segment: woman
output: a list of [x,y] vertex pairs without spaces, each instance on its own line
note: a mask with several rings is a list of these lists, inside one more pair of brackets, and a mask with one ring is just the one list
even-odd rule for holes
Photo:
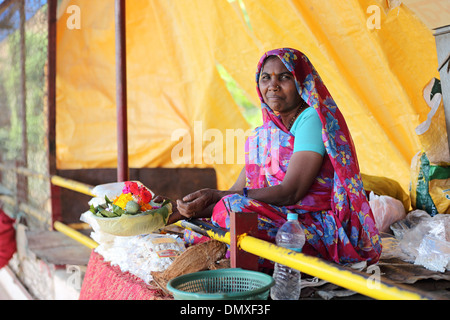
[[[177,201],[177,211],[170,220],[185,218],[203,218],[210,217],[213,223],[224,228],[230,228],[228,212],[258,212],[258,237],[273,242],[278,229],[286,220],[287,212],[297,212],[307,239],[302,252],[342,264],[354,263],[365,260],[370,264],[378,262],[381,251],[381,242],[367,198],[362,185],[355,149],[344,119],[318,74],[305,55],[295,49],[283,48],[267,52],[259,61],[256,75],[257,91],[262,105],[263,125],[255,130],[246,143],[245,166],[233,187],[226,191],[205,189],[192,193]],[[190,237],[197,237],[195,233],[190,233]]]

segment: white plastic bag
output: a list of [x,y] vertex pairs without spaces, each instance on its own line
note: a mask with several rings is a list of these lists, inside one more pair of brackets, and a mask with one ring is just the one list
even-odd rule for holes
[[450,270],[450,242],[432,236],[426,235],[423,239],[418,250],[418,254],[414,263],[414,264],[423,266],[428,269],[433,271],[444,272],[447,270]]
[[[429,216],[425,211],[419,210],[414,210],[407,215],[406,219],[397,222],[391,226],[398,241],[398,247],[402,255],[397,257],[407,262],[411,262],[417,265],[421,265],[430,270],[434,271],[445,272],[445,270],[450,270],[450,215],[446,214],[438,214],[433,217]],[[395,255],[398,251],[392,250]]]
[[396,222],[405,218],[406,214],[405,209],[402,202],[392,197],[384,195],[379,196],[371,192],[370,197],[369,203],[373,213],[375,221],[377,227],[380,232],[389,232],[390,225]]
[[109,262],[113,265],[119,266],[122,272],[129,272],[138,277],[148,284],[154,279],[150,273],[156,271],[161,272],[165,270],[172,264],[173,260],[185,250],[184,242],[178,236],[167,234],[163,235],[159,234],[148,234],[144,235],[126,237],[120,236],[112,236],[113,240],[112,242],[100,244],[95,250],[103,256],[104,260]]
[[411,231],[409,230],[413,228],[424,221],[432,218],[426,211],[422,210],[413,210],[407,214],[405,219],[400,220],[392,224],[390,228],[394,234],[396,239],[402,240],[405,233]]
[[[422,236],[419,247],[417,245],[417,251],[415,262],[416,265],[421,265],[430,270],[434,271],[445,272],[446,269],[450,271],[450,216],[446,214],[439,214],[426,221],[428,223],[422,223],[415,228],[421,231],[417,233],[419,237]],[[417,228],[422,226],[422,229]]]

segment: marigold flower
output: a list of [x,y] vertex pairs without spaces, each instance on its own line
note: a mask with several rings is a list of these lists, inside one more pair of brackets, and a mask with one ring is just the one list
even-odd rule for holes
[[123,209],[125,209],[126,204],[130,201],[133,200],[132,194],[130,193],[122,193],[121,195],[116,198],[112,203],[122,208]]
[[149,203],[145,203],[141,205],[140,209],[142,212],[146,212],[145,211],[153,209],[153,208]]

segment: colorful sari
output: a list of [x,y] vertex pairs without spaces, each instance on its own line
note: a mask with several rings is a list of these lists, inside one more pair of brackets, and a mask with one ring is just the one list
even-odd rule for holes
[[[281,120],[264,102],[258,86],[260,73],[266,58],[272,55],[278,56],[287,68],[294,76],[298,91],[304,101],[318,113],[322,124],[322,136],[326,151],[321,169],[307,195],[295,205],[280,207],[268,204],[236,194],[224,197],[214,208],[211,220],[215,225],[229,229],[230,223],[228,212],[258,212],[258,238],[273,242],[278,228],[285,222],[288,212],[297,213],[306,236],[306,242],[303,248],[303,253],[319,257],[342,264],[346,264],[366,261],[370,264],[377,263],[381,253],[381,241],[362,182],[354,145],[344,118],[318,74],[306,56],[295,49],[283,48],[267,52],[259,61],[256,76],[257,90],[262,105],[263,125],[255,129],[246,142],[245,157],[246,184],[249,189],[269,187],[280,184],[283,180],[291,157],[293,153],[294,137],[284,125]],[[195,234],[189,233],[186,240],[194,240]]]

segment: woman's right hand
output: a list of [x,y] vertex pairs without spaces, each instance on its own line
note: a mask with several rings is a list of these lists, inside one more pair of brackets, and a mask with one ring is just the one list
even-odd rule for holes
[[166,200],[170,200],[170,202],[172,206],[172,212],[166,224],[169,225],[174,223],[180,220],[184,219],[184,217],[180,215],[179,210],[178,212],[177,204],[175,201],[171,200],[167,197],[159,195],[158,195],[154,197],[153,202],[157,203],[161,203],[165,201]]
[[203,217],[202,211],[211,205],[217,203],[221,199],[221,195],[219,191],[214,189],[202,189],[185,196],[182,200],[178,199],[177,202],[177,207],[180,214],[187,218],[198,218]]

